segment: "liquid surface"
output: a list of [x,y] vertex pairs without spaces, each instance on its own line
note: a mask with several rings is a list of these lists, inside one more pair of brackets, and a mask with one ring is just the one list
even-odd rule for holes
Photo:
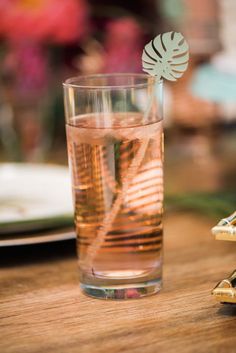
[[[160,276],[161,260],[162,234],[163,171],[162,166],[162,122],[158,122],[142,125],[142,115],[137,113],[116,113],[109,117],[112,126],[107,128],[99,127],[99,116],[86,115],[73,118],[67,128],[68,153],[72,180],[79,259],[85,266],[81,274],[81,281],[96,283],[98,278],[106,283],[108,279],[130,283],[130,279],[139,277],[148,280]],[[101,239],[95,245],[97,236]]]

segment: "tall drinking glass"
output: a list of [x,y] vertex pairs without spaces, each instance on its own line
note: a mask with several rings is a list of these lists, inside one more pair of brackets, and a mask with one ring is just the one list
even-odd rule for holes
[[157,292],[161,289],[162,273],[162,225],[163,203],[162,96],[162,82],[144,74],[110,74],[106,75],[83,76],[69,79],[64,83],[64,92],[69,166],[71,172],[79,264],[81,289],[88,295],[99,298],[123,299],[143,297]]

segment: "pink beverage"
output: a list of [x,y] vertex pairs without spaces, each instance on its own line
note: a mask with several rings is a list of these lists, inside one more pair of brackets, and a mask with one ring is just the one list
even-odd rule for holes
[[112,298],[132,298],[154,293],[158,291],[161,285],[162,251],[163,176],[162,121],[152,117],[143,124],[143,114],[134,112],[106,114],[102,113],[78,115],[67,120],[67,135],[69,164],[72,176],[72,182],[77,240],[77,245],[80,267],[80,281],[84,292],[95,297]]

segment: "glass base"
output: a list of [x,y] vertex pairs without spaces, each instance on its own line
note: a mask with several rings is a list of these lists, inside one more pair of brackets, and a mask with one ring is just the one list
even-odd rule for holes
[[85,284],[81,283],[80,286],[84,294],[94,298],[103,299],[121,300],[128,299],[135,299],[155,294],[155,293],[159,292],[162,286],[162,282],[160,278],[156,280],[148,281],[143,283],[119,285],[114,286],[94,286],[89,284]]

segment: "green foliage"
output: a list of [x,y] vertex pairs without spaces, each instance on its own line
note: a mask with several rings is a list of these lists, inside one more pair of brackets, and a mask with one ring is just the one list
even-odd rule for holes
[[215,219],[217,220],[230,215],[236,210],[236,191],[224,191],[226,192],[208,193],[194,193],[174,195],[166,195],[165,200],[167,210],[191,211],[195,211]]

